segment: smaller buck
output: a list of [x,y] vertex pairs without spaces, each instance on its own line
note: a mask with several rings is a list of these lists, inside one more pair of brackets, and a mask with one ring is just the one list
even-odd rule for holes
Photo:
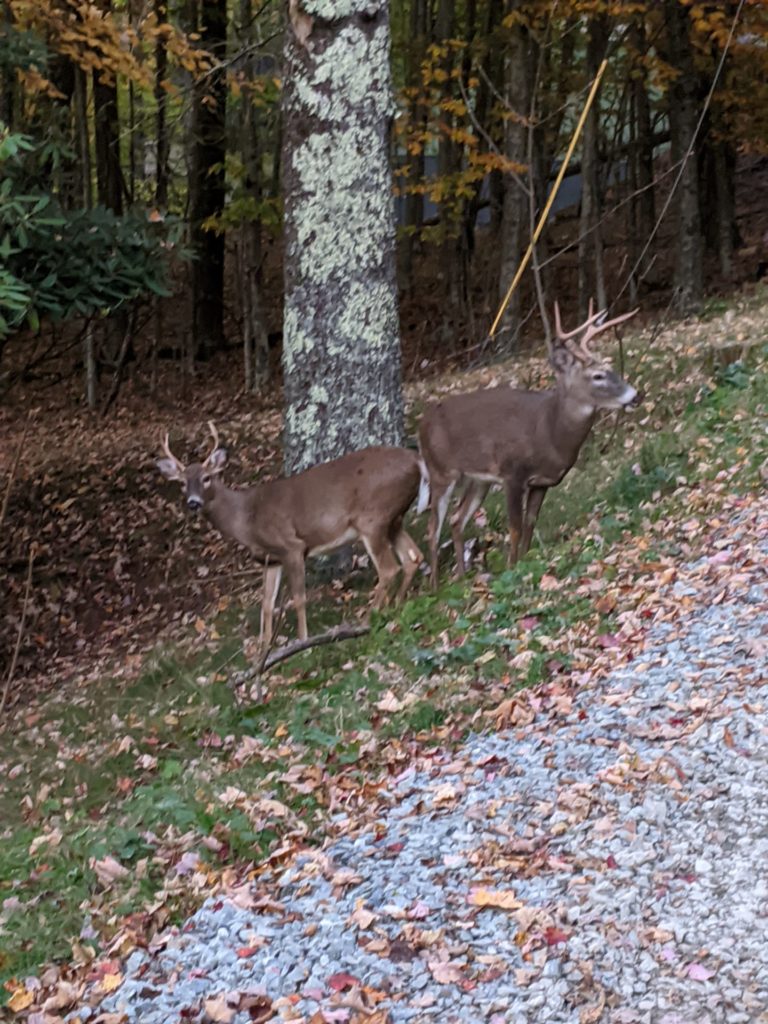
[[[600,333],[631,318],[637,309],[605,322],[603,311],[593,315],[591,301],[588,320],[572,331],[563,333],[557,302],[555,306],[556,338],[549,351],[549,360],[556,376],[556,388],[537,392],[501,386],[447,397],[427,410],[419,426],[419,446],[428,479],[430,502],[428,537],[432,584],[437,588],[439,539],[452,493],[458,484],[464,489],[450,522],[459,576],[465,571],[463,533],[467,523],[484,501],[490,487],[496,483],[505,486],[510,539],[509,564],[514,564],[530,547],[534,526],[548,488],[558,484],[575,463],[599,410],[631,407],[638,401],[638,392],[589,349],[589,343]],[[419,512],[426,506],[425,487],[420,497]]]
[[180,481],[189,509],[202,510],[216,530],[246,546],[265,565],[261,619],[261,639],[266,642],[272,639],[273,616],[283,571],[286,575],[297,615],[299,639],[307,639],[305,557],[335,550],[357,539],[362,541],[379,575],[372,606],[379,609],[387,602],[392,585],[402,566],[402,578],[396,599],[401,601],[422,559],[422,553],[402,526],[405,514],[417,495],[421,477],[418,458],[414,452],[396,447],[370,447],[314,467],[293,476],[239,490],[228,489],[219,479],[227,458],[225,449],[219,447],[217,429],[209,422],[214,444],[205,461],[184,466],[171,452],[167,433],[161,445],[165,457],[155,463],[165,479]]

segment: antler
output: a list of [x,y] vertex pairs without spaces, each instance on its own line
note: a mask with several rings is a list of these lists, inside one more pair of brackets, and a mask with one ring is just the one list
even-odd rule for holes
[[167,431],[161,442],[161,447],[164,455],[167,456],[170,461],[174,463],[177,469],[180,473],[184,473],[184,466],[176,456],[171,452],[169,445],[169,434]]
[[583,331],[602,316],[604,315],[605,311],[600,311],[596,314],[593,313],[593,300],[589,299],[589,306],[588,317],[586,321],[570,332],[564,332],[562,328],[559,305],[556,300],[554,306],[556,335],[558,340],[563,343]]
[[[589,315],[586,321],[573,330],[567,333],[563,332],[558,305],[555,301],[555,323],[557,339],[561,344],[572,343],[566,346],[576,357],[585,362],[595,361],[598,357],[589,347],[589,343],[602,332],[631,318],[639,311],[639,307],[627,313],[623,314],[608,321],[602,321],[606,314],[604,309],[593,315],[593,302],[590,298],[589,305]],[[581,335],[577,343],[570,341],[577,335]]]
[[638,313],[639,307],[626,313],[607,321],[602,321],[600,318],[605,316],[605,310],[600,314],[596,322],[587,326],[583,336],[579,341],[578,346],[588,360],[595,360],[596,356],[589,348],[589,342],[594,339],[597,335],[624,322]]
[[208,421],[208,426],[213,438],[213,444],[211,449],[203,464],[208,465],[212,456],[219,446],[219,436],[216,427],[212,421]]

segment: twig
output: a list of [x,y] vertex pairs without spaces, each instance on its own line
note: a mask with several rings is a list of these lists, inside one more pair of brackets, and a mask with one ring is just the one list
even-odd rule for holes
[[346,626],[342,624],[322,634],[315,635],[304,640],[296,640],[276,650],[264,660],[264,670],[268,669],[298,653],[313,647],[329,644],[337,641],[360,637],[370,633],[370,626]]
[[135,331],[136,311],[134,307],[129,311],[123,339],[114,370],[112,386],[101,407],[100,416],[104,417],[117,397],[120,387],[125,362]]
[[268,648],[260,660],[259,665],[245,676],[245,680],[255,678],[260,688],[262,673],[296,654],[311,648],[361,636],[366,635],[370,632],[370,626],[352,626],[343,624],[324,633],[309,637],[303,640],[295,640],[271,652]]
[[27,577],[21,617],[15,646],[0,705],[0,718],[4,712],[16,666],[24,632],[25,624],[31,589],[34,558],[37,551],[37,545],[34,541],[30,546],[29,553]]
[[14,480],[21,458],[30,422],[32,417],[30,412],[27,418],[14,460],[11,467],[0,513],[0,528],[2,528],[6,515]]

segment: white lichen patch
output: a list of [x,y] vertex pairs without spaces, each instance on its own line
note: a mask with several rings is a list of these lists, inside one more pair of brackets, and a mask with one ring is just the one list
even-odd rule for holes
[[301,7],[307,14],[328,22],[339,21],[363,13],[370,17],[382,8],[381,0],[339,0],[302,0]]
[[383,77],[376,71],[382,67],[382,60],[388,61],[389,49],[389,35],[386,24],[381,24],[368,36],[353,25],[345,26],[327,48],[315,55],[312,80],[298,80],[295,85],[298,102],[312,115],[322,119],[339,122],[345,120],[352,110],[364,115],[366,110],[376,110],[383,115],[391,115],[395,108],[391,93],[388,74]]

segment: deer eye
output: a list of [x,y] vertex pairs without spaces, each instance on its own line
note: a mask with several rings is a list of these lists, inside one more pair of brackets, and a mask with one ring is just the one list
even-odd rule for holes
[[592,379],[597,382],[603,382],[606,378],[606,373],[603,371],[597,371],[592,374]]
[[206,474],[202,478],[202,480],[203,486],[207,486],[210,484],[211,480],[211,476]]

